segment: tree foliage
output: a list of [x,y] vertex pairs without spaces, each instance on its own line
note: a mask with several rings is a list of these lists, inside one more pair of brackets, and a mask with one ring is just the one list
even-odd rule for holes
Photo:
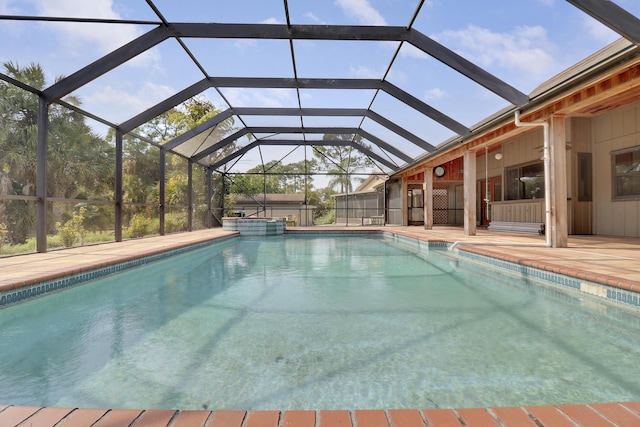
[[308,174],[316,169],[316,161],[312,159],[287,164],[283,164],[276,160],[271,161],[253,168],[249,169],[245,175],[233,175],[230,192],[234,194],[241,194],[249,196],[261,193],[265,193],[270,194],[274,193],[291,194],[307,192],[313,188],[313,182],[312,177]]
[[[319,146],[315,148],[314,154],[320,166],[329,173],[332,177],[328,184],[329,188],[336,189],[341,193],[353,191],[353,185],[350,174],[361,171],[374,165],[370,158],[351,146],[347,145],[337,145],[335,146]],[[364,143],[359,135],[345,134],[325,134],[322,140],[334,140],[354,142],[366,148],[371,147]]]
[[[113,147],[102,138],[92,132],[82,115],[57,104],[51,104],[49,108],[47,175],[47,192],[48,197],[102,199],[108,199],[113,190]],[[0,82],[0,191],[4,194],[30,196],[36,195],[38,108],[38,96],[6,82]],[[8,229],[8,240],[13,244],[22,243],[34,233],[34,203],[29,201],[15,200],[0,205],[0,222],[5,223]],[[39,64],[31,64],[25,67],[10,62],[3,64],[5,74],[41,91],[46,85],[45,73]],[[73,206],[48,205],[49,213],[48,231],[55,232],[55,222],[63,221],[72,216]],[[68,97],[64,100],[76,106],[80,105],[80,99]]]

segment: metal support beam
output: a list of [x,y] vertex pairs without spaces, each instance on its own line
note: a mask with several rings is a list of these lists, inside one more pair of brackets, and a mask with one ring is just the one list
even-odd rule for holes
[[440,124],[446,127],[461,136],[466,136],[470,134],[470,131],[467,127],[425,103],[412,95],[411,95],[392,84],[385,81],[381,85],[381,89],[385,92],[425,115]]
[[36,194],[37,199],[36,204],[36,251],[44,254],[47,250],[47,163],[48,141],[48,106],[44,96],[39,96],[38,111],[37,152]]
[[199,134],[204,132],[211,128],[216,126],[223,121],[231,117],[234,113],[232,109],[228,109],[198,125],[175,138],[163,144],[163,150],[171,150],[190,139],[195,137]]
[[257,140],[239,149],[213,164],[209,167],[215,169],[242,155],[259,146],[306,146],[351,146],[369,157],[383,164],[393,170],[397,170],[398,166],[368,149],[352,141],[338,140],[317,140],[313,141],[295,140]]
[[172,25],[176,32],[182,37],[215,38],[249,38],[303,40],[366,40],[389,41],[406,41],[421,50],[517,106],[525,105],[528,101],[527,96],[486,71],[413,28],[384,26],[288,25],[254,24],[180,23]]
[[224,147],[236,140],[249,133],[255,134],[264,133],[279,133],[284,134],[288,133],[295,134],[356,134],[370,141],[381,148],[393,154],[397,157],[408,163],[412,162],[413,158],[378,138],[359,128],[339,127],[277,127],[247,127],[227,137],[210,147],[193,156],[192,160],[196,162]]
[[206,228],[212,228],[212,195],[213,197],[212,188],[212,172],[211,168],[205,168],[206,180],[206,192],[207,208],[207,212],[206,216],[205,223]]
[[483,69],[418,31],[414,29],[410,29],[409,43],[438,60],[444,64],[486,88],[499,96],[517,106],[522,106],[528,103],[529,99],[528,96],[487,72]]
[[118,129],[116,129],[115,142],[115,187],[114,191],[115,197],[115,242],[122,242],[122,230],[123,208],[123,133]]
[[636,44],[640,45],[640,19],[619,6],[612,1],[598,0],[566,0],[571,4],[578,8],[614,31]]
[[59,81],[43,91],[43,95],[48,102],[56,101],[113,69],[121,65],[165,40],[174,35],[167,26],[159,26],[128,43],[67,77]]
[[188,179],[187,184],[187,195],[188,217],[188,221],[187,228],[189,232],[193,231],[193,164],[191,161],[187,161],[188,165],[187,175]]
[[159,235],[165,235],[165,215],[166,183],[166,153],[164,150],[160,150],[159,163],[160,176],[159,179],[159,213]]
[[207,79],[203,79],[198,82],[155,105],[149,108],[143,112],[124,122],[120,125],[120,129],[125,133],[130,132],[154,118],[194,96],[210,88],[212,83]]
[[384,41],[401,41],[407,39],[407,28],[398,26],[356,26],[334,25],[290,25],[258,24],[212,23],[175,23],[171,25],[175,32],[183,38],[232,38],[279,39],[286,40],[290,39],[305,40],[361,40]]
[[435,147],[414,134],[410,132],[375,112],[369,109],[347,108],[249,108],[234,108],[232,112],[239,116],[248,115],[270,116],[333,117],[358,117],[362,116],[372,120],[402,137],[423,149],[430,152],[435,150]]

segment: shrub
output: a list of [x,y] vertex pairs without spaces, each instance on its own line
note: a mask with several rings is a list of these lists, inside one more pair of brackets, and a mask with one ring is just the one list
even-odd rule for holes
[[129,227],[127,229],[128,234],[130,238],[142,237],[149,234],[150,226],[150,219],[140,213],[134,214],[129,223]]
[[336,211],[333,210],[329,211],[325,214],[324,215],[314,219],[314,223],[317,225],[326,225],[333,224],[335,221],[335,212]]
[[7,227],[4,223],[0,223],[0,250],[1,250],[5,242],[8,235],[8,231]]
[[85,207],[81,207],[77,212],[73,214],[72,218],[63,224],[56,222],[56,227],[58,234],[62,240],[63,245],[66,247],[70,247],[76,244],[80,240],[81,246],[86,233],[86,231],[83,226],[84,216],[86,209]]
[[188,221],[187,212],[173,212],[165,215],[165,230],[166,234],[179,232],[187,230]]

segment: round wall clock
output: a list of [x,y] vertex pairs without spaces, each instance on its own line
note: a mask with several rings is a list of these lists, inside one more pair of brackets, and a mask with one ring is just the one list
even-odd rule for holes
[[436,166],[438,167],[434,168],[434,173],[436,177],[442,177],[445,175],[446,171],[445,167],[443,166]]

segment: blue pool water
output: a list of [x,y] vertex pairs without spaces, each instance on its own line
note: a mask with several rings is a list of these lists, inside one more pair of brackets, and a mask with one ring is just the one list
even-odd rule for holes
[[426,257],[382,238],[354,236],[346,237],[302,237],[238,238],[200,249],[42,298],[0,310],[0,404],[94,407],[207,409],[321,409],[470,407],[553,404],[640,400],[640,322],[638,314],[585,297],[526,282],[452,258],[449,252],[430,251]]

